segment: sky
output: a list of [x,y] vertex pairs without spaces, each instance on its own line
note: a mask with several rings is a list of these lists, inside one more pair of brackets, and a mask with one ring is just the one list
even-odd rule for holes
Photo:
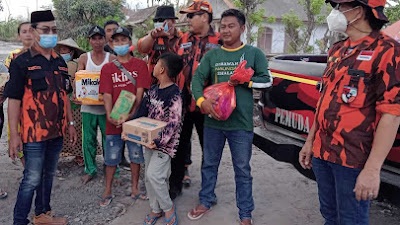
[[[42,6],[48,6],[52,5],[52,0],[1,0],[3,4],[4,9],[3,12],[0,12],[0,21],[3,21],[8,20],[10,14],[12,18],[14,18],[23,17],[24,19],[28,19],[27,15],[34,11],[38,9],[40,10]],[[127,4],[129,4],[130,7],[135,8],[138,2],[141,7],[145,7],[147,1],[143,0],[126,0]]]

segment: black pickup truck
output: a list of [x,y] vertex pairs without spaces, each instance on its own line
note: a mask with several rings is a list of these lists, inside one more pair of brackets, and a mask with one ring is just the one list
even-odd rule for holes
[[[269,155],[277,160],[290,163],[303,174],[310,178],[315,178],[312,170],[306,170],[302,169],[298,161],[298,155],[305,141],[309,131],[313,123],[316,105],[320,95],[319,90],[319,83],[326,65],[327,55],[284,55],[270,58],[269,63],[271,73],[274,79],[273,84],[269,89],[255,93],[255,112],[254,110],[255,133],[254,144]],[[381,178],[382,182],[395,186],[400,187],[400,130],[399,130],[393,147],[383,167],[381,174]]]

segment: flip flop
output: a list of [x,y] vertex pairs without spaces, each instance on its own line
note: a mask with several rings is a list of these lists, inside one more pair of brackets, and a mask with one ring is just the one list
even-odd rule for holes
[[[250,220],[251,224],[253,224],[253,220],[251,218]],[[239,225],[243,225],[243,222],[241,220]]]
[[178,218],[176,212],[177,210],[175,204],[174,205],[174,211],[170,218],[167,219],[167,218],[164,219],[166,224],[166,225],[170,223],[171,222],[173,218],[175,218],[175,222],[171,225],[177,225],[178,223]]
[[113,199],[113,197],[111,196],[107,196],[109,197],[102,198],[99,203],[100,207],[105,207],[111,204],[111,203]]
[[149,200],[148,196],[146,196],[146,192],[142,192],[134,196],[132,196],[130,197],[134,200],[138,200],[139,199],[144,201]]
[[187,214],[187,215],[190,220],[198,220],[203,217],[206,213],[210,212],[212,208],[204,210],[199,210],[195,209],[198,207],[194,208]]
[[[155,225],[158,219],[162,217],[162,215],[158,216],[151,216],[148,214],[147,213],[146,218],[144,221],[143,225]],[[148,221],[152,221],[150,220],[154,220],[150,223],[148,223]]]
[[0,188],[0,193],[3,193],[0,195],[0,199],[4,199],[5,198],[8,196],[7,192],[6,192],[1,189]]

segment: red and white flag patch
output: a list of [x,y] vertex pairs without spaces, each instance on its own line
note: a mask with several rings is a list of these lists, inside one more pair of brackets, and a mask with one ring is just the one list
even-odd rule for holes
[[372,59],[374,52],[375,51],[361,51],[357,58],[357,60],[364,61],[370,61]]

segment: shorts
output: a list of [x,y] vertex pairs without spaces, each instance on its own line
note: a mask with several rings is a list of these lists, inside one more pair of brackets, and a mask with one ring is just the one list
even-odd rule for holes
[[105,154],[104,158],[106,167],[107,166],[116,166],[120,164],[122,160],[122,153],[126,143],[127,148],[129,153],[129,158],[131,163],[140,164],[144,163],[144,158],[143,154],[142,145],[137,144],[133,142],[127,141],[125,143],[125,141],[121,139],[121,135],[106,135],[106,139]]

